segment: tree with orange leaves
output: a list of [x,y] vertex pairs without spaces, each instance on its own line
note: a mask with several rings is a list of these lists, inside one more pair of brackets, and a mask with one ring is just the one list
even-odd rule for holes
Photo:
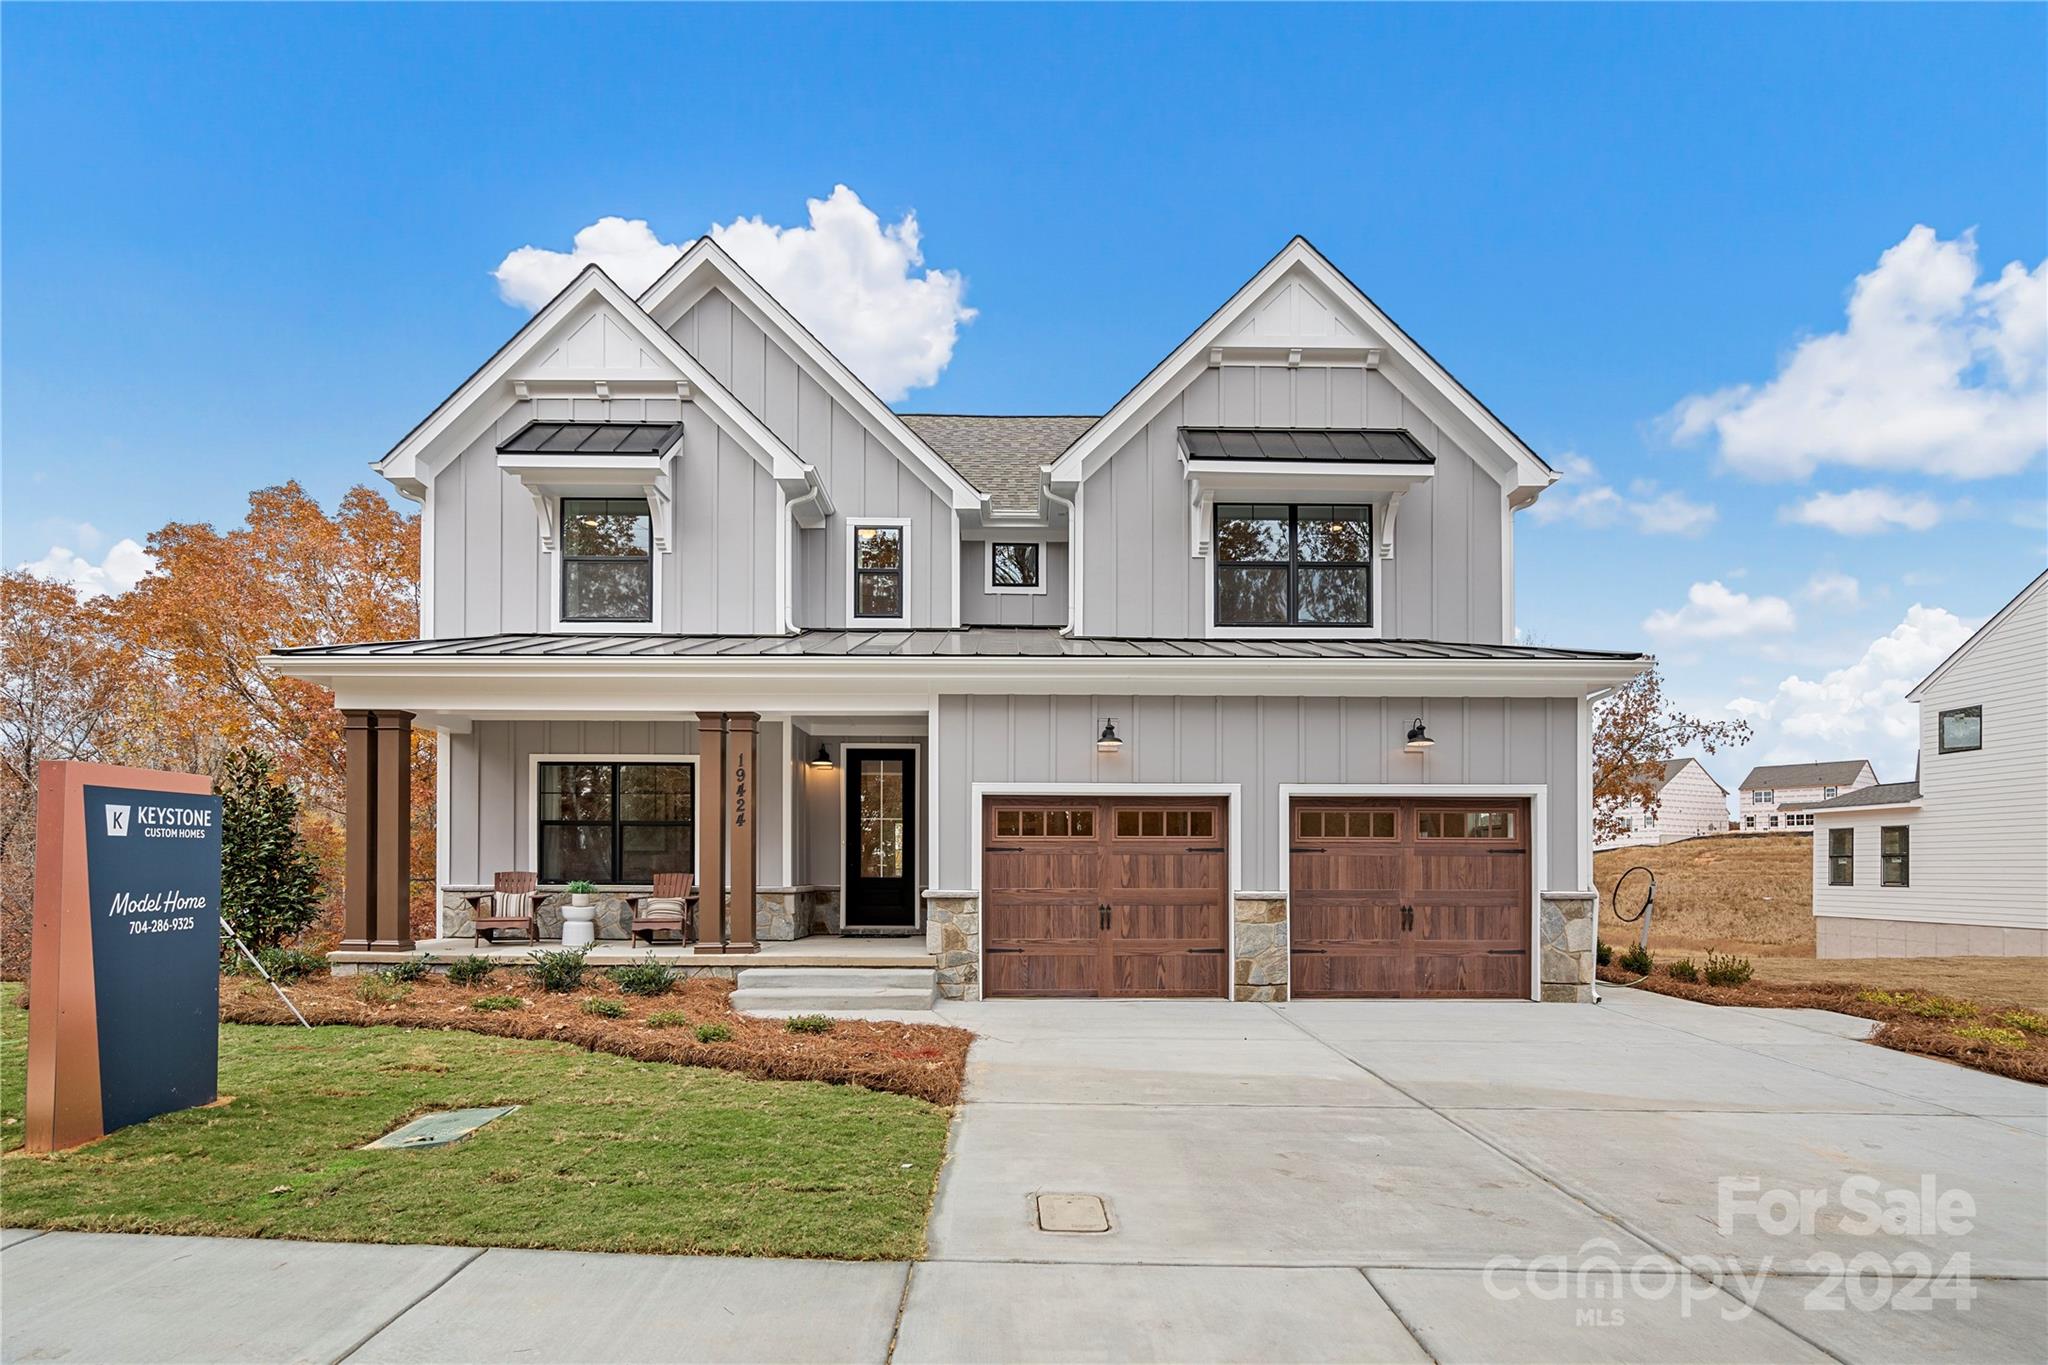
[[1654,820],[1658,810],[1664,762],[1690,746],[1712,755],[1723,745],[1738,746],[1748,741],[1752,732],[1746,721],[1706,721],[1678,711],[1664,697],[1661,678],[1654,665],[1621,687],[1599,707],[1593,738],[1593,833],[1596,844],[1612,841],[1627,831],[1621,810],[1636,804]]

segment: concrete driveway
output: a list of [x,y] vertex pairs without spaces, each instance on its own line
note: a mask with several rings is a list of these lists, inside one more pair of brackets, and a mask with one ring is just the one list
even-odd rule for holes
[[[1125,1359],[1545,1361],[2038,1360],[2048,1339],[2048,1097],[2041,1089],[1866,1045],[1866,1022],[1826,1013],[1719,1009],[1615,990],[1598,1008],[1499,1003],[1307,1002],[1269,1008],[1214,1003],[1002,1002],[944,1005],[944,1014],[980,1034],[931,1226],[929,1260],[912,1268],[895,1361]],[[1107,1232],[1044,1232],[1037,1217],[1039,1194],[1099,1196]],[[1867,1227],[1860,1208],[1898,1201],[1892,1223]]]

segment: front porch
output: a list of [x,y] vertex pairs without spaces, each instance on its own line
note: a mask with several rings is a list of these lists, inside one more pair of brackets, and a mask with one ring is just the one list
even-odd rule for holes
[[[797,940],[762,940],[757,951],[742,957],[720,952],[700,952],[695,944],[665,942],[654,945],[602,939],[590,950],[587,960],[592,967],[611,967],[654,958],[684,977],[708,976],[731,980],[737,971],[756,967],[815,968],[932,969],[937,958],[925,949],[925,938],[849,938],[823,935]],[[467,937],[424,940],[409,950],[339,950],[329,955],[331,969],[338,975],[348,975],[408,961],[423,961],[439,969],[463,958],[486,958],[512,967],[523,963],[532,951],[559,949],[559,941],[474,943]]]

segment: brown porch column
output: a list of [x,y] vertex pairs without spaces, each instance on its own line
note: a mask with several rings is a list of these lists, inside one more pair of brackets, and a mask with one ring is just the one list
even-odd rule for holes
[[727,717],[726,764],[726,794],[730,843],[731,888],[726,951],[736,953],[751,953],[759,950],[755,929],[757,826],[754,789],[759,715],[752,713],[729,713]]
[[374,827],[375,793],[373,713],[362,710],[344,710],[345,776],[345,867],[343,935],[339,948],[346,951],[369,951],[374,937],[372,911],[376,837]]
[[410,927],[411,795],[411,712],[381,710],[373,713],[375,745],[374,815],[375,864],[372,876],[373,949],[409,951],[415,946]]
[[695,918],[697,950],[701,952],[721,952],[724,944],[723,918],[725,817],[724,788],[725,741],[723,713],[700,713],[696,776],[697,846],[696,869],[699,897]]

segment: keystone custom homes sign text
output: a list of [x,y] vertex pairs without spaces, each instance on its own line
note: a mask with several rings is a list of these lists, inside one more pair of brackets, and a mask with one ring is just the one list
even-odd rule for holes
[[212,1102],[217,1092],[221,811],[208,779],[200,776],[84,763],[48,762],[40,766],[34,929],[32,942],[26,1146],[33,1152],[67,1148],[165,1112]]

